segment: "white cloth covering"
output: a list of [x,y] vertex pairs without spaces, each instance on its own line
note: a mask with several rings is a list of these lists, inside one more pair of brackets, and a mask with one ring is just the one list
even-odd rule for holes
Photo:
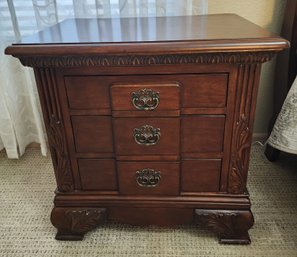
[[278,116],[274,126],[271,134],[268,140],[268,144],[269,144],[275,148],[288,153],[297,154],[297,75],[295,80],[285,100],[281,110]]

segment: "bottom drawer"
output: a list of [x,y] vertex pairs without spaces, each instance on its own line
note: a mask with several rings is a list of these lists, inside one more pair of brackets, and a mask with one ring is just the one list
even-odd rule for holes
[[221,169],[221,159],[198,159],[194,160],[182,160],[181,183],[181,188],[182,192],[218,192],[219,190],[220,179]]
[[180,171],[179,163],[175,162],[118,162],[119,191],[123,194],[129,194],[152,195],[179,195],[179,175]]

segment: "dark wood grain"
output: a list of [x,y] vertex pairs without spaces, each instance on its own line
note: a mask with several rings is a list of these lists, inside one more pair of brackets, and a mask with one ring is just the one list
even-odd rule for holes
[[[115,118],[113,122],[114,126],[115,144],[116,151],[117,155],[156,155],[154,154],[163,155],[179,155],[180,143],[180,120],[177,118]],[[154,145],[143,145],[136,143],[133,136],[133,132],[135,128],[140,128],[145,125],[149,125],[155,128],[160,128],[160,138],[158,142]]]
[[[235,15],[224,14],[187,17],[100,19],[81,19],[67,20],[8,47],[5,53],[18,57],[23,65],[34,67],[40,99],[57,181],[57,189],[51,219],[58,231],[56,239],[67,240],[81,240],[84,234],[99,225],[105,217],[110,220],[136,224],[167,225],[188,224],[194,221],[205,225],[218,233],[222,243],[250,243],[248,231],[254,223],[250,209],[251,205],[246,187],[251,139],[261,64],[272,59],[276,52],[288,47],[287,41]],[[160,96],[157,108],[149,111],[135,110],[131,102],[131,94],[137,89],[146,87],[158,91]],[[143,125],[151,125],[145,133],[133,138]]]
[[193,159],[189,160],[182,160],[181,177],[181,191],[186,192],[218,192],[220,183],[221,165],[221,160],[215,159],[210,160],[204,159]]
[[142,111],[133,106],[132,97],[133,93],[139,92],[140,90],[149,89],[153,90],[153,92],[157,93],[160,99],[157,106],[152,110],[143,111],[141,115],[145,115],[150,112],[154,111],[153,113],[160,110],[176,110],[180,109],[180,87],[178,83],[170,84],[166,84],[158,82],[152,83],[140,83],[132,85],[130,84],[123,85],[123,84],[114,85],[111,87],[112,107],[113,110],[124,111]]
[[190,53],[199,51],[202,52],[235,51],[252,51],[267,50],[276,51],[288,46],[286,42],[275,35],[248,21],[234,14],[223,14],[221,15],[211,15],[187,17],[160,17],[138,18],[104,19],[73,19],[67,20],[28,38],[23,38],[21,42],[11,47],[7,48],[6,53],[14,55],[46,55],[50,54],[63,55],[84,55],[87,51],[90,55],[95,54],[109,53],[113,54],[155,52],[186,52]]
[[75,140],[75,146],[77,152],[99,152],[106,153],[113,152],[112,126],[111,118],[104,116],[72,116],[71,119],[72,120],[73,132]]
[[111,207],[109,213],[109,218],[113,221],[129,224],[136,225],[153,225],[163,227],[169,226],[171,227],[179,225],[190,224],[193,220],[193,211],[189,208],[151,208],[145,207],[147,208],[133,207]]
[[187,76],[183,82],[183,95],[182,104],[183,108],[210,108],[208,107],[216,108],[225,107],[226,105],[227,98],[228,74],[202,74],[198,75]]
[[103,190],[108,191],[108,190],[112,191],[117,190],[117,180],[115,160],[111,159],[78,159],[78,164],[80,173],[82,189],[85,190]]
[[109,87],[106,83],[104,77],[91,77],[75,76],[64,77],[65,83],[68,98],[69,108],[72,109],[110,109],[109,94]]
[[182,118],[181,122],[182,144],[182,153],[205,152],[223,152],[223,146],[225,118],[224,116],[202,116],[186,116]]

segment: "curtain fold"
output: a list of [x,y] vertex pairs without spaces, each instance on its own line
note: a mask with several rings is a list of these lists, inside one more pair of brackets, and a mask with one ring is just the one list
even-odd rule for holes
[[18,60],[10,56],[5,56],[4,51],[5,47],[13,42],[17,41],[23,36],[35,33],[45,27],[50,26],[67,18],[122,17],[174,16],[179,15],[194,15],[207,13],[207,0],[183,0],[179,1],[173,0],[34,0],[30,1],[16,0],[1,0],[0,3],[0,113],[0,150],[5,149],[9,158],[19,158],[25,151],[27,145],[33,142],[40,143],[42,155],[46,155],[47,151],[47,142],[43,120],[33,72],[31,68],[23,67]]

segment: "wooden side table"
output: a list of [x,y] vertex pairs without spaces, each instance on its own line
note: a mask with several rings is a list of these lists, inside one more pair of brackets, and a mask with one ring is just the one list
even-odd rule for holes
[[56,238],[62,240],[81,240],[84,234],[106,219],[136,224],[175,225],[179,224],[198,223],[211,229],[217,233],[222,243],[250,244],[248,232],[254,221],[250,208],[251,204],[246,185],[256,100],[261,64],[269,60],[279,51],[288,47],[288,42],[236,15],[223,14],[187,17],[99,19],[76,19],[64,21],[7,48],[6,53],[19,58],[23,65],[34,68],[41,103],[57,182],[57,187],[51,221],[58,230]]

